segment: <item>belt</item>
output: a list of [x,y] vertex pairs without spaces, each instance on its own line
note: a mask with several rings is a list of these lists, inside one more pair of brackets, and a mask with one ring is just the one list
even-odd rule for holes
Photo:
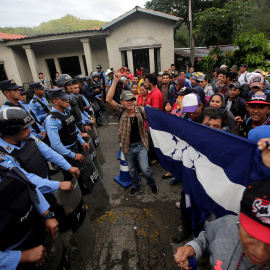
[[141,142],[137,142],[129,144],[129,146],[136,146],[141,144]]

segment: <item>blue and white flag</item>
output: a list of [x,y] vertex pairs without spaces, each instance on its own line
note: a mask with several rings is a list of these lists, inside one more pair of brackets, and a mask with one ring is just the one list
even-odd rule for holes
[[145,107],[152,139],[160,162],[163,167],[183,182],[183,187],[186,194],[191,195],[196,204],[205,208],[212,212],[218,217],[232,212],[238,214],[240,209],[240,201],[244,191],[249,182],[249,177],[250,173],[254,167],[254,160],[256,149],[256,143],[241,137],[228,133],[207,127],[197,123],[171,115],[149,107]]

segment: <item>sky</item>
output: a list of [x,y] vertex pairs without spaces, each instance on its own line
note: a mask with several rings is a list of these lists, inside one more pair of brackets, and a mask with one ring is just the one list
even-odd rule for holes
[[0,22],[0,27],[17,27],[21,26],[26,27],[32,27],[37,26],[41,23],[54,19],[58,19],[68,14],[70,14],[81,19],[88,19],[104,21],[110,21],[124,13],[132,9],[136,6],[144,7],[146,0],[136,0],[134,1],[124,0],[72,0],[6,0],[1,0],[0,11],[1,11]]

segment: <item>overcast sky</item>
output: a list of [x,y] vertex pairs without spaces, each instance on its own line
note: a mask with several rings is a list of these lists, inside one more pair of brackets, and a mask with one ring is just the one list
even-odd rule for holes
[[41,23],[54,19],[58,19],[68,14],[75,16],[81,19],[89,19],[105,21],[109,21],[132,9],[136,6],[144,7],[146,0],[137,0],[133,1],[125,0],[78,0],[80,1],[72,0],[1,0],[0,8],[1,12],[0,21],[0,27],[19,27],[17,26],[32,27],[37,26]]

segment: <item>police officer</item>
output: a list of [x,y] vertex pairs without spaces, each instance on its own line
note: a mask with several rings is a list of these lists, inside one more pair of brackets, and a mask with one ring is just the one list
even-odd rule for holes
[[63,74],[58,77],[57,82],[58,87],[63,87],[67,93],[70,97],[70,101],[69,103],[70,105],[69,110],[71,114],[75,117],[76,124],[79,129],[81,133],[81,136],[85,131],[89,131],[90,129],[91,128],[87,126],[86,123],[89,123],[89,119],[84,115],[81,112],[78,103],[77,99],[72,95],[72,85],[71,85],[73,80],[71,76],[67,74]]
[[[53,239],[57,237],[58,223],[54,217],[54,213],[49,211],[50,206],[40,191],[25,175],[15,160],[10,156],[1,156],[0,167],[0,255],[0,269],[35,269],[35,267],[42,264],[47,254],[45,249],[42,245],[47,234],[46,231],[50,232]],[[41,222],[40,215],[44,222]]]
[[25,171],[26,176],[40,189],[42,193],[54,192],[59,189],[64,190],[72,190],[72,184],[68,181],[62,182],[49,180],[48,173],[48,167],[45,160],[52,162],[75,177],[79,177],[80,172],[78,168],[71,166],[64,158],[41,141],[32,135],[29,126],[35,121],[24,109],[13,107],[3,109],[0,113],[0,151],[14,157]]
[[[30,111],[28,107],[29,106],[24,106],[22,102],[20,101],[21,97],[19,88],[21,88],[13,81],[15,80],[7,80],[0,82],[0,88],[3,92],[7,100],[6,101],[1,108],[1,110],[8,107],[16,107],[21,108],[27,111],[28,112]],[[46,139],[46,132],[42,125],[39,124],[34,122],[29,128],[31,129],[31,133],[36,137],[42,140]]]
[[44,96],[45,88],[42,84],[41,82],[33,82],[35,83],[31,83],[29,86],[34,92],[35,93],[32,100],[29,103],[29,108],[32,109],[33,112],[37,118],[40,122],[43,122],[50,110],[48,102]]
[[[81,153],[83,148],[89,152],[90,148],[89,144],[85,142],[79,132],[81,131],[77,128],[75,118],[68,110],[70,102],[69,101],[71,96],[66,93],[64,88],[57,88],[48,90],[48,94],[54,105],[51,111],[49,116],[44,120],[44,126],[47,131],[48,137],[50,141],[51,146],[54,150],[65,158],[70,164],[74,164],[74,161],[83,162],[84,157]],[[71,180],[72,178],[70,174],[63,171],[66,180]],[[79,181],[82,191],[82,192],[86,192],[81,182]]]
[[87,118],[87,124],[94,124],[94,117],[93,119],[90,115],[92,111],[92,108],[89,102],[84,96],[85,95],[80,94],[80,92],[79,83],[75,80],[76,81],[72,81],[72,95],[77,99],[78,103],[80,109],[82,114]]

